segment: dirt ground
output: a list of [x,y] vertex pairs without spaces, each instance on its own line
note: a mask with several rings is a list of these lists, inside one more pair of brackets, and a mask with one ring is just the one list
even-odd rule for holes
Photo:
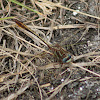
[[[100,100],[100,0],[41,0],[17,0],[18,2],[14,0],[1,0],[0,7],[0,18],[9,18],[7,19],[0,20],[0,100]],[[27,30],[23,29],[17,25],[12,19],[16,19],[22,22],[38,35],[37,36]],[[67,59],[65,63],[63,58]],[[42,37],[39,40],[38,36]]]

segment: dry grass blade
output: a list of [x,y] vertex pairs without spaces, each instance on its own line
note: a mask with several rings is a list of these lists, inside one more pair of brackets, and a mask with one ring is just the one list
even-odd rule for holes
[[[61,91],[64,86],[77,80],[78,79],[70,80],[66,79],[64,82],[53,90],[54,92],[51,94],[52,95],[45,100],[50,100],[60,91]],[[50,93],[53,91],[49,92]]]
[[49,64],[44,66],[38,67],[39,70],[43,70],[55,68],[60,68],[61,66],[57,63],[51,63]]
[[[3,54],[13,58],[14,59],[21,64],[21,66],[25,68],[30,74],[30,76],[31,74],[37,84],[40,92],[41,100],[42,100],[42,93],[40,87],[40,86],[37,80],[33,74],[33,72],[32,72],[23,64],[22,63],[20,60],[21,59],[16,58],[12,55],[10,53],[6,52],[3,50],[1,51],[5,53]],[[16,95],[16,94],[15,93],[15,95]],[[14,95],[14,97],[15,97],[15,96]]]
[[[23,41],[28,44],[41,50],[51,54],[50,52],[42,48],[40,48],[40,47],[33,44],[27,41],[23,38],[18,36],[16,36],[17,39]],[[12,36],[14,35],[9,32],[3,29],[1,30],[7,33],[7,34]]]
[[86,71],[99,77],[100,77],[100,74],[98,74],[94,72],[83,67],[81,66],[95,66],[96,64],[91,62],[88,62],[84,63],[75,63],[77,64],[73,63],[72,64],[72,65],[77,67],[81,68],[81,69]]
[[21,87],[16,93],[11,94],[7,97],[0,100],[9,100],[16,99],[18,96],[19,95],[23,94],[25,91],[25,90],[29,88],[30,84],[28,81],[26,85],[25,83],[25,86]]
[[92,57],[96,55],[99,57],[100,53],[100,52],[94,52],[96,51],[92,52],[91,52],[77,56],[76,56],[72,59],[76,60],[80,59],[84,57]]
[[[64,29],[71,28],[69,29],[74,28],[83,28],[87,26],[86,24],[75,24],[71,25],[61,25],[53,27],[54,30],[59,29]],[[96,25],[93,26],[92,24],[92,27],[97,28],[99,27]]]
[[56,4],[51,2],[50,4],[55,6],[56,7],[62,8],[67,10],[81,14],[87,16],[98,19],[100,19],[100,17],[95,16],[88,14],[78,11],[71,9],[67,7],[65,7],[60,4]]
[[7,53],[7,51],[11,53],[14,53],[26,56],[36,56],[33,54],[27,53],[19,51],[16,51],[9,48],[2,48],[2,46],[0,46],[1,51],[2,50],[5,50]]
[[38,5],[43,11],[44,15],[47,15],[52,14],[52,10],[56,9],[56,7],[50,4],[50,1],[44,0],[39,0],[42,2],[35,1],[36,5]]

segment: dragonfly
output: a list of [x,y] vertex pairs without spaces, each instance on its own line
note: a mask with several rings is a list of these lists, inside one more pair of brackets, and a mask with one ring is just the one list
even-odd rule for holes
[[22,22],[17,19],[12,19],[12,21],[14,21],[17,25],[23,29],[24,29],[29,32],[30,32],[36,36],[45,44],[46,44],[49,49],[53,54],[54,58],[56,58],[56,61],[62,63],[63,64],[64,63],[68,63],[72,61],[72,55],[67,51],[63,48],[57,44],[53,46],[54,45],[51,45],[48,43],[41,37],[32,30],[26,25]]

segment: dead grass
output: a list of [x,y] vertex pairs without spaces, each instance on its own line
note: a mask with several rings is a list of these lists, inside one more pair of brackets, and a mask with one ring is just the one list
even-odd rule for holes
[[[91,97],[92,94],[90,92],[88,95],[78,94],[79,92],[77,87],[86,82],[92,82],[95,83],[96,81],[99,87],[100,81],[100,52],[99,33],[100,28],[99,21],[100,17],[98,14],[100,11],[98,4],[99,0],[94,0],[95,4],[94,4],[96,11],[95,10],[96,16],[93,11],[91,15],[89,8],[89,3],[81,0],[76,2],[60,0],[59,2],[56,0],[53,2],[45,0],[39,0],[22,1],[18,0],[18,3],[14,0],[1,0],[0,21],[1,19],[0,26],[0,100],[10,100],[14,99],[18,100],[22,99],[22,100],[26,99],[33,100],[62,100],[69,99],[71,100],[78,99],[85,95],[84,99]],[[72,61],[69,63],[60,64],[59,62],[56,62],[55,58],[52,56],[53,54],[43,42],[31,33],[24,30],[18,27],[15,23],[10,20],[12,18],[16,18],[23,22],[30,28],[45,40],[49,44],[54,46],[57,43],[61,45],[62,47],[67,43],[68,46],[64,47],[72,54]],[[81,11],[73,10],[73,5],[77,10],[77,3],[81,6],[87,5],[84,7],[79,10]],[[76,12],[78,15],[73,17],[72,12]],[[96,100],[99,96],[100,91],[97,91]],[[91,40],[95,38],[95,36],[97,36],[99,40]],[[78,95],[74,95],[74,91],[76,91]],[[80,44],[84,42],[85,40],[86,44]],[[68,7],[65,7],[65,3]],[[68,97],[72,95],[74,97]],[[76,85],[72,88],[75,83]],[[90,42],[90,45],[87,43]],[[68,89],[68,92],[65,91]],[[67,24],[64,23],[67,22]]]

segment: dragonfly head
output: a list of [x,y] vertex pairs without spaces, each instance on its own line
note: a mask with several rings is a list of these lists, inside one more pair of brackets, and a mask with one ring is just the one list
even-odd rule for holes
[[62,62],[64,63],[68,63],[71,62],[72,58],[73,57],[69,54],[64,58],[63,58]]

